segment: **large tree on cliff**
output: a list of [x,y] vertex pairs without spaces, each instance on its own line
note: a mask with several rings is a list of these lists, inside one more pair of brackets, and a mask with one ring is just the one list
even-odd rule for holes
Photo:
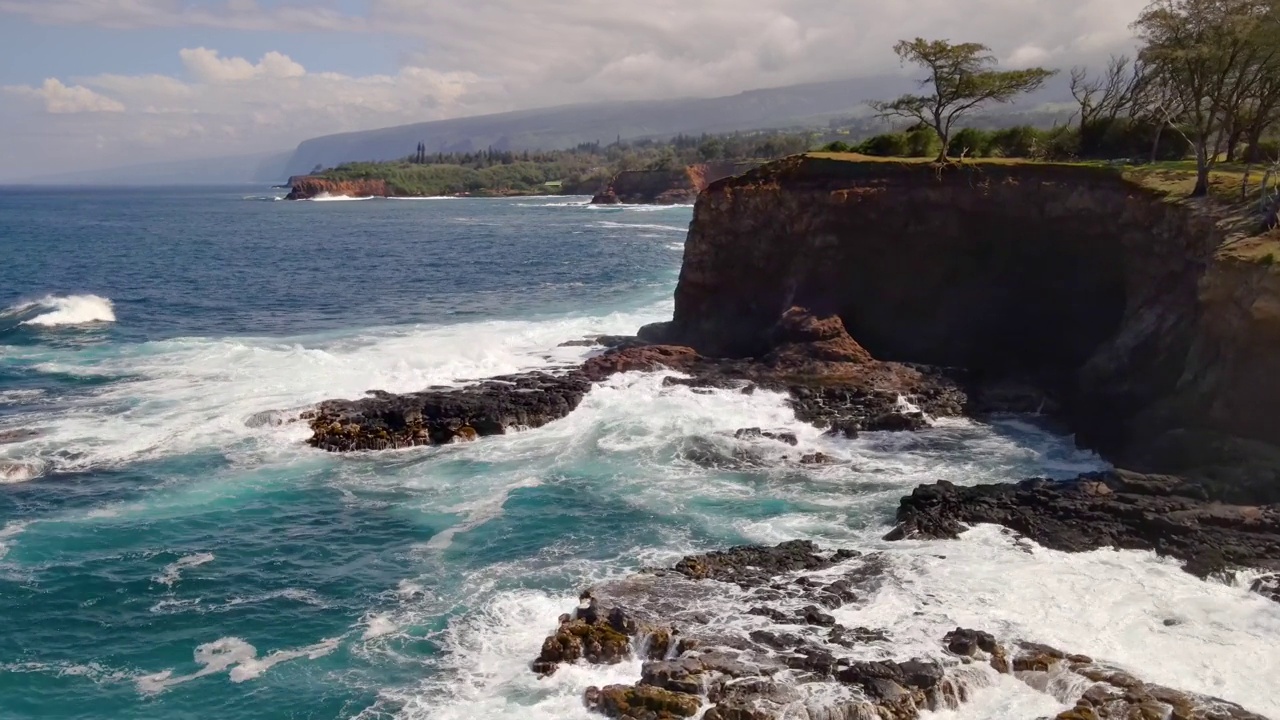
[[1166,122],[1186,135],[1196,154],[1197,180],[1193,193],[1194,197],[1208,194],[1210,172],[1221,154],[1244,132],[1268,126],[1276,104],[1274,77],[1280,70],[1280,39],[1276,0],[1153,0],[1133,24],[1138,37],[1144,44],[1139,54],[1163,89],[1169,106],[1160,108]]
[[912,41],[902,40],[893,48],[902,61],[922,65],[930,74],[920,84],[927,94],[905,95],[895,100],[870,103],[881,116],[911,119],[932,127],[939,137],[941,148],[938,161],[945,163],[952,130],[957,120],[987,103],[1007,103],[1021,94],[1036,90],[1057,71],[1040,68],[1001,71],[994,68],[996,61],[987,46],[975,43],[952,44],[946,40],[930,41],[918,37]]

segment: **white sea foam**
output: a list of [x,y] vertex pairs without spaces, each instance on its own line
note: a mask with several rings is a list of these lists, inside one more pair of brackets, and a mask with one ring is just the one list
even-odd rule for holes
[[203,667],[192,674],[175,676],[173,669],[138,677],[134,680],[140,693],[147,694],[157,694],[175,686],[228,670],[232,682],[238,683],[257,678],[272,667],[281,663],[302,658],[317,659],[333,652],[339,645],[341,638],[330,638],[313,645],[293,650],[277,650],[259,659],[256,647],[239,638],[227,637],[198,646],[194,652],[194,662]]
[[21,662],[0,664],[0,673],[25,673],[46,674],[61,678],[66,677],[85,678],[97,684],[105,684],[130,681],[133,676],[126,671],[113,669],[94,662],[80,664],[76,663],[61,663]]
[[8,553],[14,538],[24,532],[31,523],[30,521],[10,521],[0,528],[0,559],[3,559]]
[[47,474],[52,469],[52,465],[49,461],[38,459],[33,460],[11,461],[0,459],[0,484],[14,484],[27,482]]
[[17,404],[29,402],[45,395],[45,390],[36,388],[38,389],[24,389],[18,390],[0,391],[0,404]]
[[590,206],[590,199],[583,199],[585,200],[573,201],[550,202],[544,203],[534,203],[524,202],[514,203],[519,207],[573,207],[578,208]]
[[369,640],[389,635],[397,631],[400,627],[386,614],[378,614],[367,617],[364,622],[365,629],[362,635],[362,639]]
[[88,294],[65,296],[49,295],[34,301],[21,303],[7,308],[0,316],[12,317],[26,315],[34,316],[23,320],[18,324],[37,327],[50,327],[83,325],[97,323],[114,322],[116,318],[111,300],[100,296]]
[[660,212],[681,209],[690,209],[695,206],[691,204],[655,205],[644,204],[614,204],[610,205],[588,205],[591,210],[604,211],[655,212]]
[[[865,602],[837,611],[843,625],[887,628],[893,645],[872,650],[899,658],[939,656],[941,636],[958,625],[986,629],[1003,637],[1045,642],[1118,664],[1153,682],[1223,697],[1262,713],[1280,713],[1280,701],[1269,692],[1280,673],[1280,607],[1239,587],[1202,582],[1150,553],[1102,551],[1075,555],[1028,547],[996,528],[978,527],[955,542],[884,543],[877,516],[918,483],[944,478],[964,485],[1046,474],[1065,477],[1104,466],[1098,458],[1027,422],[1007,420],[990,427],[962,420],[941,420],[922,434],[868,433],[855,440],[833,439],[795,420],[782,395],[663,387],[661,373],[618,375],[595,389],[572,416],[537,430],[460,448],[459,452],[520,468],[462,489],[477,522],[511,493],[511,485],[537,467],[544,473],[591,458],[610,481],[594,489],[656,521],[657,528],[692,524],[715,535],[736,535],[758,543],[808,537],[827,546],[879,550],[891,558],[887,582]],[[545,559],[486,567],[465,581],[457,600],[475,609],[453,621],[446,633],[443,667],[433,666],[421,686],[385,689],[370,717],[385,709],[402,718],[589,718],[580,698],[586,686],[638,680],[638,665],[568,667],[541,681],[527,667],[558,616],[573,605],[573,594],[494,589],[505,579],[546,572]],[[942,718],[999,720],[1052,715],[1064,708],[1063,700],[1038,692],[1013,678],[989,675],[967,706]],[[651,546],[625,552],[619,561],[630,566],[671,563],[673,554],[690,551],[687,538],[655,536]],[[795,510],[760,520],[723,511],[724,504],[758,500],[790,502]],[[417,616],[438,616],[450,604],[424,597],[390,614],[402,628]],[[795,431],[798,448],[763,438],[737,439],[734,429],[755,426]],[[562,561],[555,571],[588,582],[618,566],[607,562],[587,569]],[[841,464],[822,467],[798,466],[795,457],[815,450],[834,456]],[[707,456],[749,464],[742,472],[728,472],[705,466]],[[698,453],[685,457],[691,437],[699,439]],[[741,612],[742,608],[726,603],[720,612]],[[706,512],[694,501],[711,501]]]
[[527,669],[529,661],[536,656],[548,630],[547,617],[554,618],[574,603],[571,597],[559,597],[531,591],[517,591],[502,594],[448,628],[444,640],[448,651],[443,672],[427,681],[421,688],[404,691],[389,690],[383,693],[384,699],[401,706],[396,716],[405,719],[468,720],[475,718],[500,718],[585,720],[591,716],[582,704],[582,694],[588,686],[637,681],[641,667],[637,660],[610,666],[567,665],[549,678],[540,679]]
[[669,225],[653,224],[631,223],[622,223],[610,221],[601,221],[595,224],[600,227],[634,229],[655,230],[684,234],[688,232],[688,227],[684,227]]
[[1280,655],[1273,650],[1280,639],[1280,606],[1240,587],[1201,581],[1181,570],[1178,562],[1143,552],[1105,550],[1073,555],[1019,543],[1001,528],[982,525],[965,533],[960,541],[883,544],[868,536],[861,545],[882,546],[895,560],[894,580],[884,586],[869,607],[835,611],[837,620],[846,624],[890,628],[897,643],[924,650],[955,626],[983,628],[1003,637],[1042,642],[1121,665],[1144,679],[1188,691],[1223,697],[1265,714],[1280,713],[1280,697],[1274,693],[1274,679],[1280,676]]
[[[496,375],[579,361],[590,349],[556,347],[561,342],[592,335],[630,333],[644,323],[670,316],[670,300],[639,311],[533,321],[503,321],[375,329],[348,336],[301,338],[289,342],[272,339],[179,339],[122,347],[109,357],[86,358],[74,351],[23,350],[42,360],[34,365],[39,371],[136,377],[132,382],[107,385],[67,406],[33,408],[26,418],[44,432],[0,446],[0,466],[34,462],[54,471],[74,472],[214,449],[250,464],[308,455],[302,441],[308,432],[304,424],[273,421],[288,418],[273,412],[298,408],[332,397],[358,398],[371,389],[405,393],[434,385],[452,385]],[[28,480],[30,472],[14,470],[14,475]]]
[[398,584],[396,591],[396,596],[403,601],[407,601],[422,597],[427,593],[421,584],[403,578]]
[[200,566],[215,561],[215,555],[211,553],[200,553],[186,556],[166,566],[160,574],[153,578],[154,582],[170,587],[179,581],[184,570]]
[[[884,543],[869,533],[850,545],[885,551],[891,560],[885,585],[870,598],[833,612],[841,624],[887,629],[893,642],[850,651],[863,659],[940,657],[942,635],[958,626],[987,629],[1004,638],[1043,642],[1120,665],[1146,680],[1228,699],[1265,714],[1280,713],[1280,699],[1273,694],[1274,678],[1280,676],[1280,657],[1273,650],[1280,637],[1280,607],[1242,588],[1203,582],[1149,553],[1111,550],[1080,554],[1059,553],[1034,546],[1032,552],[998,527],[977,527],[955,542]],[[447,652],[441,674],[416,687],[385,691],[384,698],[404,720],[470,718],[590,718],[581,705],[581,694],[589,685],[636,682],[640,664],[632,662],[614,666],[572,665],[541,681],[527,667],[558,615],[573,605],[573,598],[517,589],[499,593],[473,613],[452,623],[444,637]],[[938,717],[956,720],[1012,720],[1053,715],[1075,703],[1073,698],[1046,695],[1015,679],[982,668],[983,677],[969,704]],[[699,608],[744,632],[759,619],[741,615],[740,599]],[[821,692],[809,701],[822,705]]]
[[327,202],[350,201],[370,200],[375,199],[374,196],[361,196],[361,197],[342,195],[332,195],[328,193],[320,193],[315,196],[307,199],[312,202]]
[[458,533],[467,532],[488,522],[502,515],[503,507],[511,493],[517,489],[537,487],[542,483],[538,477],[526,477],[517,480],[513,483],[504,487],[496,493],[487,495],[477,500],[462,503],[449,508],[442,508],[440,511],[464,515],[463,521],[436,534],[426,543],[425,548],[432,550],[443,550],[449,547]]

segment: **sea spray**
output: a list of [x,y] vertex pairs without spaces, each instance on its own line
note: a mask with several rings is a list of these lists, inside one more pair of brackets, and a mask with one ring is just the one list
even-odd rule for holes
[[19,325],[45,328],[115,322],[116,318],[112,301],[110,299],[90,294],[64,296],[48,295],[37,300],[19,303],[11,306],[0,313],[0,318],[20,318]]

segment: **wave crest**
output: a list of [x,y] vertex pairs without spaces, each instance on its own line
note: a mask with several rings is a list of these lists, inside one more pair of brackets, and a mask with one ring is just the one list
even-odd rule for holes
[[65,296],[49,295],[33,301],[16,304],[0,312],[0,317],[22,318],[18,325],[41,327],[51,327],[111,322],[116,320],[113,304],[110,299],[91,294],[66,295]]

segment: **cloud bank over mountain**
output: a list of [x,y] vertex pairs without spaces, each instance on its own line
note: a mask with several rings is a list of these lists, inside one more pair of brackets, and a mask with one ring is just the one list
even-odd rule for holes
[[[81,70],[49,73],[37,63],[4,73],[0,97],[0,178],[115,164],[280,150],[317,135],[576,102],[722,96],[754,88],[904,72],[890,48],[898,38],[920,36],[986,42],[1005,63],[1061,66],[1098,61],[1130,44],[1129,24],[1146,0],[912,0],[698,0],[656,0],[628,3],[568,0],[551,3],[497,0],[468,3],[381,0],[296,3],[251,0],[0,0],[0,25],[94,39],[92,49],[71,44],[58,65]],[[223,51],[219,46],[260,48],[253,53]]]

